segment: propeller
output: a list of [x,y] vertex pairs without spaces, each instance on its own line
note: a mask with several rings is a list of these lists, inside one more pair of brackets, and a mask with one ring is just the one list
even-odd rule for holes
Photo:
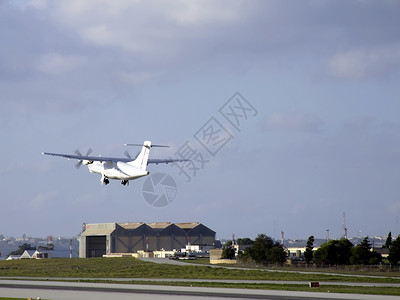
[[138,152],[134,158],[132,158],[132,157],[128,151],[126,150],[124,153],[124,155],[128,158],[132,160],[135,160],[138,156],[140,153],[140,151]]
[[126,150],[124,153],[124,154],[127,158],[132,159],[132,158],[129,152]]
[[[75,166],[78,170],[80,168],[83,163],[83,160],[79,160],[77,164],[75,164]],[[85,156],[89,156],[93,151],[90,147],[87,151],[87,152]],[[83,156],[79,150],[77,149],[73,152],[76,154],[80,156]]]

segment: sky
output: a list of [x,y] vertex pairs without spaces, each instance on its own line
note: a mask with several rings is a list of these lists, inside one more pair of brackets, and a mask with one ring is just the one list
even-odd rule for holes
[[[400,235],[400,34],[400,1],[380,1],[287,1],[194,0],[190,1],[95,0],[91,1],[0,0],[0,129],[2,168],[0,187],[0,234],[8,236],[77,236],[83,223],[132,222],[199,222],[216,231],[216,238],[245,237],[254,238],[261,233],[277,238],[303,239],[311,235],[324,239],[328,229],[332,238],[341,238],[345,223],[349,236]],[[179,157],[191,153],[191,164],[149,165],[150,176],[132,181],[128,187],[113,179],[107,186],[101,184],[100,175],[89,173],[86,167],[74,168],[75,162],[62,158],[43,156],[41,152],[72,153],[78,148],[83,154],[91,147],[94,155],[124,157],[125,143],[142,143],[146,140],[172,148],[152,148],[150,158]],[[176,195],[168,205],[159,207],[149,204],[143,194],[145,180],[158,173],[169,175],[176,184]],[[129,148],[132,156],[140,149]],[[156,193],[164,193],[159,185]]]

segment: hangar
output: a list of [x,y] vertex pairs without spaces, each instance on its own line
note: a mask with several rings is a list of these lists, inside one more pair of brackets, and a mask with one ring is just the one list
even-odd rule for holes
[[173,223],[169,222],[153,223],[148,223],[139,222],[135,223],[112,223],[90,224],[84,224],[82,233],[79,238],[80,247],[79,248],[79,257],[83,258],[96,257],[100,257],[107,254],[118,253],[135,253],[138,251],[148,251],[163,250],[170,251],[183,248],[189,243],[193,245],[212,246],[215,244],[215,232],[202,224],[197,222],[187,223]]

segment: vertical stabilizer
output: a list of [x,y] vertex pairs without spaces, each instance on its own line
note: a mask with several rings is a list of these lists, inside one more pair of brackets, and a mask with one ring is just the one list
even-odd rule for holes
[[143,145],[142,149],[140,153],[134,161],[130,162],[129,163],[129,164],[138,168],[142,170],[146,170],[151,146],[151,142],[149,141],[145,141]]

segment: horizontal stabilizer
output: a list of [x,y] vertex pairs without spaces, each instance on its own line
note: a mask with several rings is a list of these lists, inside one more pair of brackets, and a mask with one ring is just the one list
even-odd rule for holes
[[[151,147],[171,147],[168,145],[162,145],[152,144]],[[126,146],[143,146],[143,144],[123,144]]]

